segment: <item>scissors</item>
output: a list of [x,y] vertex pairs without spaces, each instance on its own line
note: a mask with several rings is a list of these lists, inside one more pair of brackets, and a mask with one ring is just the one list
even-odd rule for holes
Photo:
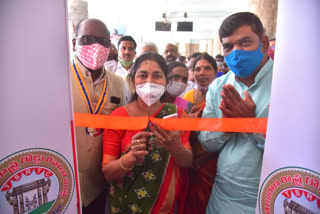
[[[151,120],[150,119],[150,106],[148,106],[148,122],[146,130],[149,131],[150,131]],[[146,146],[148,150],[149,144],[150,136],[146,138]]]

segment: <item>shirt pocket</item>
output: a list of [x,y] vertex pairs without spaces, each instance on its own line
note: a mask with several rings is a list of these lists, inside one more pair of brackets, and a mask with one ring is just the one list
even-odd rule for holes
[[106,102],[103,108],[102,113],[102,114],[106,115],[110,115],[115,109],[119,107],[119,104],[109,103],[111,102]]

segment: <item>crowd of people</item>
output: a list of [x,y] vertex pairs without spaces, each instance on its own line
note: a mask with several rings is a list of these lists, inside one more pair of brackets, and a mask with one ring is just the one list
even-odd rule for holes
[[[262,23],[256,15],[248,12],[231,14],[221,24],[219,32],[223,55],[218,54],[215,58],[206,53],[194,53],[188,57],[180,56],[176,44],[168,43],[163,54],[159,54],[157,46],[152,42],[145,42],[138,45],[132,36],[122,36],[116,45],[111,43],[109,30],[102,21],[95,19],[85,19],[75,27],[75,37],[72,41],[75,58],[71,61],[73,104],[75,112],[126,117],[187,118],[246,118],[267,117],[270,96],[273,62],[269,55],[269,39],[264,33]],[[155,123],[150,123],[142,130],[107,130],[91,127],[75,127],[82,213],[216,213],[254,213],[256,205],[265,139],[263,134],[202,131],[198,132],[166,130]]]

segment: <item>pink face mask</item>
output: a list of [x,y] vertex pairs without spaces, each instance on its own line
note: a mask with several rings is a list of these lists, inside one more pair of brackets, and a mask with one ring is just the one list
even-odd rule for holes
[[97,43],[94,44],[90,45],[84,45],[82,46],[78,45],[76,50],[76,54],[79,60],[81,61],[83,65],[89,69],[96,70],[102,67],[106,61],[108,57],[110,48],[107,48]]

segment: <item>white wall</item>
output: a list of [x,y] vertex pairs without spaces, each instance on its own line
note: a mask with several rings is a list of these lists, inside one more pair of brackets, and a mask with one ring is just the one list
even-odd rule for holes
[[[71,131],[72,110],[69,73],[69,55],[68,51],[69,43],[68,38],[66,0],[30,0],[26,1],[20,0],[0,0],[0,21],[1,31],[0,35],[1,47],[0,63],[1,67],[0,90],[0,146],[0,160],[18,151],[34,148],[43,148],[52,150],[62,155],[73,166],[73,159]],[[72,200],[66,213],[76,213],[76,195],[74,190]]]

